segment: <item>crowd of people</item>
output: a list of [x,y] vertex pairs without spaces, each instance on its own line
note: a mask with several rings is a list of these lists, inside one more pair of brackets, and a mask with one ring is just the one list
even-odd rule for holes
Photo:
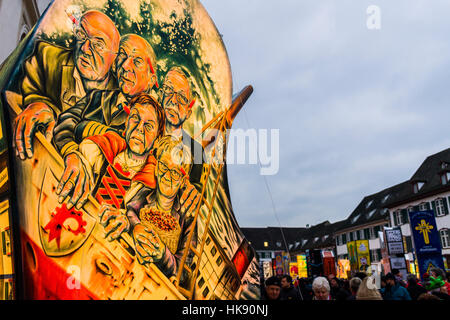
[[407,281],[403,281],[403,276],[398,269],[394,269],[389,273],[380,278],[380,287],[377,286],[375,276],[370,276],[363,272],[358,272],[348,279],[338,279],[333,273],[327,277],[320,276],[313,278],[297,278],[294,281],[290,275],[273,276],[264,281],[261,291],[261,300],[295,300],[299,301],[322,300],[335,300],[337,301],[358,300],[441,300],[450,301],[450,272],[445,273],[442,269],[436,268],[432,268],[429,273],[424,273],[422,282],[415,275],[410,274],[406,277]]

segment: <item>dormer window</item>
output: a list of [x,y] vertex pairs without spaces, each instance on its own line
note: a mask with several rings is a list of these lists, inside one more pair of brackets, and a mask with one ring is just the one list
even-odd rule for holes
[[279,241],[277,241],[276,244],[277,247],[281,247],[281,242]]
[[416,182],[415,184],[414,182],[413,190],[414,188],[414,193],[418,193],[420,191],[424,184],[424,182]]
[[376,210],[377,209],[374,209],[371,211],[366,215],[367,219],[369,219],[375,214]]
[[366,205],[366,209],[370,207],[373,202],[373,200],[369,201]]
[[325,235],[322,240],[323,241],[325,241],[329,236],[330,235]]
[[315,237],[314,240],[314,242],[317,242],[319,239],[319,237]]
[[382,203],[384,203],[389,199],[390,195],[391,194],[388,194],[382,199]]
[[304,246],[307,242],[308,240],[307,239],[303,239],[302,242],[302,246]]
[[446,162],[441,162],[441,169],[443,169],[443,170],[448,168],[449,166],[450,165]]
[[356,215],[353,219],[352,217],[351,223],[353,224],[359,219],[360,215],[359,213],[358,215]]

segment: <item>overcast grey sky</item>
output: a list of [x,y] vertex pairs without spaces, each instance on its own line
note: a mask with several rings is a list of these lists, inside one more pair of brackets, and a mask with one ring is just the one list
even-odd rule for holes
[[[427,156],[450,147],[448,128],[450,120],[450,35],[450,1],[369,1],[241,0],[201,0],[223,37],[232,67],[234,91],[252,83],[256,91],[236,118],[233,128],[248,129],[247,117],[252,128],[280,129],[280,169],[277,175],[267,177],[280,221],[283,226],[303,226],[328,220],[333,222],[346,218],[365,196],[409,179]],[[228,172],[233,208],[240,225],[250,227],[277,226],[269,195],[257,165],[228,165]],[[377,5],[381,10],[381,30],[369,30],[366,25],[368,15],[366,11],[369,5]]]

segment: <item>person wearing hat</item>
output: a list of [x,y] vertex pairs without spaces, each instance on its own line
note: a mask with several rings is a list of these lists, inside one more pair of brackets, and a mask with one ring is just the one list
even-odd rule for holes
[[360,285],[356,294],[356,300],[383,300],[382,296],[378,290],[378,289],[375,283],[375,277],[371,276],[363,279],[361,284]]
[[280,279],[276,276],[272,276],[265,281],[265,292],[262,296],[262,300],[280,300],[281,283]]
[[402,286],[397,282],[395,277],[392,273],[388,273],[385,278],[386,278],[386,286],[384,294],[384,299],[387,300],[411,300],[411,298],[407,290],[407,289]]
[[426,287],[430,294],[432,294],[437,297],[441,300],[450,301],[450,295],[448,295],[447,286],[446,288],[445,281],[443,281],[441,276],[436,277],[430,276],[430,280]]

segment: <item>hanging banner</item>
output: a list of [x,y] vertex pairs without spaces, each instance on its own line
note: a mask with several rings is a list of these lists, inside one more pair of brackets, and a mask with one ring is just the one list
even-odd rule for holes
[[322,252],[323,266],[323,272],[325,276],[331,275],[335,275],[336,277],[336,265],[334,255],[332,251],[323,250]]
[[273,276],[272,262],[270,261],[264,261],[262,262],[263,266],[263,273],[264,279],[267,279]]
[[280,276],[284,274],[283,261],[283,253],[282,251],[278,251],[276,252],[275,253],[275,274],[276,276]]
[[358,270],[358,258],[357,254],[356,241],[349,241],[351,242],[347,242],[347,248],[349,260],[350,262],[351,270]]
[[289,269],[289,273],[293,280],[294,278],[294,280],[299,276],[298,263],[294,262],[296,263],[291,262],[290,265]]
[[445,267],[443,262],[442,251],[439,232],[436,223],[434,212],[431,209],[426,211],[412,212],[409,213],[411,231],[415,247],[420,276],[422,278],[424,273],[429,271],[433,266],[444,270]]
[[393,228],[384,227],[386,238],[385,240],[386,242],[389,255],[402,254],[404,254],[404,250],[402,233],[400,227],[391,227]]
[[341,279],[346,279],[348,278],[348,274],[351,271],[350,260],[346,259],[339,259],[338,262],[338,275],[337,277]]
[[439,232],[436,223],[435,217],[433,211],[429,210],[430,211],[409,212],[410,220],[410,225],[415,247],[416,253],[418,255],[426,255],[433,254],[442,255],[442,251]]
[[[0,193],[14,179],[11,201],[19,224],[12,239],[19,238],[22,265],[14,268],[23,272],[20,290],[26,299],[92,299],[111,300],[134,299],[210,300],[255,299],[259,297],[259,267],[254,251],[245,238],[233,213],[228,185],[226,159],[228,133],[235,117],[253,91],[250,85],[234,94],[230,62],[221,36],[200,0],[54,0],[34,27],[0,68],[1,118],[0,152],[12,163],[9,172],[0,167]],[[81,284],[75,289],[66,286],[74,272],[78,275]]]
[[297,255],[297,259],[298,269],[299,278],[306,278],[308,277],[307,264],[307,260],[306,255]]
[[367,271],[367,270],[370,265],[370,260],[369,241],[367,240],[357,240],[356,243],[357,254],[358,260],[358,270],[361,271]]

